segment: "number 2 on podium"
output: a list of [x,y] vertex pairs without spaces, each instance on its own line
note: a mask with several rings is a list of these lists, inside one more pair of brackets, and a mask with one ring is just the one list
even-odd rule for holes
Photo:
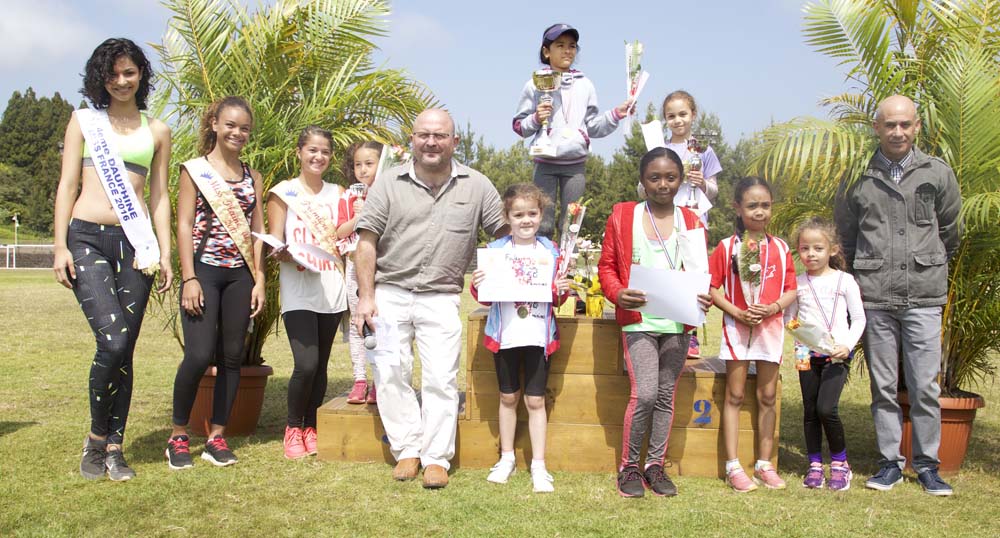
[[696,424],[710,424],[711,420],[710,411],[711,413],[712,406],[710,400],[696,400],[693,407],[695,412],[700,414],[694,418],[693,422]]

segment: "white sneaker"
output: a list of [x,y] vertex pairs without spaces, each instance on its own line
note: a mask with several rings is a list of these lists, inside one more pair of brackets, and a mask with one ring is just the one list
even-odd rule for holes
[[536,493],[549,493],[554,491],[553,478],[547,471],[545,468],[536,468],[531,470],[531,474],[533,485],[533,491]]
[[490,473],[487,478],[488,483],[489,482],[501,484],[507,483],[510,476],[515,472],[517,462],[501,459],[490,469]]

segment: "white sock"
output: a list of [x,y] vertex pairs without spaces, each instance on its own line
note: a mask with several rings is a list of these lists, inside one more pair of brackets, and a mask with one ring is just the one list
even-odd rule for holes
[[738,459],[731,460],[727,460],[725,466],[725,470],[727,474],[731,472],[736,470],[741,469],[741,465]]
[[771,467],[771,462],[768,460],[757,460],[755,464],[755,470],[762,470]]
[[500,461],[512,462],[516,462],[515,456],[515,452],[513,451],[509,451],[511,452],[502,452],[501,454]]
[[530,465],[531,470],[539,469],[542,470],[546,470],[545,460],[532,459],[531,466]]

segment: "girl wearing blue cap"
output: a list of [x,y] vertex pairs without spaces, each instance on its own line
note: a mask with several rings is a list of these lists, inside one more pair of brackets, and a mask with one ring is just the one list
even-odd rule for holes
[[[585,163],[589,154],[590,139],[604,137],[615,131],[620,120],[628,114],[632,103],[629,99],[617,107],[602,113],[598,107],[595,86],[583,73],[572,68],[578,51],[579,31],[566,24],[555,24],[545,29],[538,59],[550,70],[560,74],[561,82],[550,95],[551,99],[545,98],[530,78],[524,85],[513,121],[513,130],[523,138],[533,137],[533,144],[541,137],[543,123],[548,122],[547,132],[555,155],[535,155],[533,181],[552,199],[558,201],[561,214],[565,214],[567,205],[580,199],[585,189]],[[555,207],[546,208],[538,234],[548,237],[554,237]]]

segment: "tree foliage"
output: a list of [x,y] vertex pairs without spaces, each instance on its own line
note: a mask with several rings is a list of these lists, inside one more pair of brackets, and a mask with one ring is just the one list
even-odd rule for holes
[[[400,142],[416,114],[434,102],[428,91],[399,70],[377,68],[373,62],[373,38],[384,35],[389,8],[385,0],[278,0],[251,13],[240,0],[169,0],[164,4],[174,13],[162,43],[156,46],[164,66],[155,105],[159,115],[170,110],[174,127],[172,170],[177,170],[177,164],[196,156],[197,131],[202,113],[214,101],[231,94],[244,97],[255,111],[253,131],[241,157],[263,174],[265,188],[299,173],[294,148],[300,130],[313,123],[333,131],[334,159],[328,179],[337,179],[345,149],[354,142],[372,139],[387,143]],[[256,320],[248,350],[247,363],[259,363],[261,349],[279,314],[277,266],[270,263],[267,271],[268,293],[266,310]],[[176,189],[176,176],[170,184]]]
[[57,93],[51,98],[46,97],[38,98],[30,87],[22,94],[16,90],[9,100],[0,123],[0,200],[0,209],[8,215],[18,213],[21,225],[41,233],[51,233],[53,214],[54,194],[58,183],[60,168],[60,156],[59,149],[65,128],[74,107]]
[[956,173],[964,200],[962,214],[967,228],[955,258],[950,261],[948,301],[943,319],[942,385],[945,391],[954,391],[993,375],[1000,344],[1000,146],[1000,26],[1000,3],[993,0],[826,0],[806,6],[804,33],[809,44],[847,68],[848,91],[821,102],[829,108],[828,119],[802,118],[771,127],[762,133],[753,160],[753,168],[776,182],[787,201],[774,224],[786,232],[809,214],[830,214],[838,182],[856,180],[878,143],[870,126],[878,102],[893,94],[909,95],[917,103],[923,129],[916,145],[949,163]]

